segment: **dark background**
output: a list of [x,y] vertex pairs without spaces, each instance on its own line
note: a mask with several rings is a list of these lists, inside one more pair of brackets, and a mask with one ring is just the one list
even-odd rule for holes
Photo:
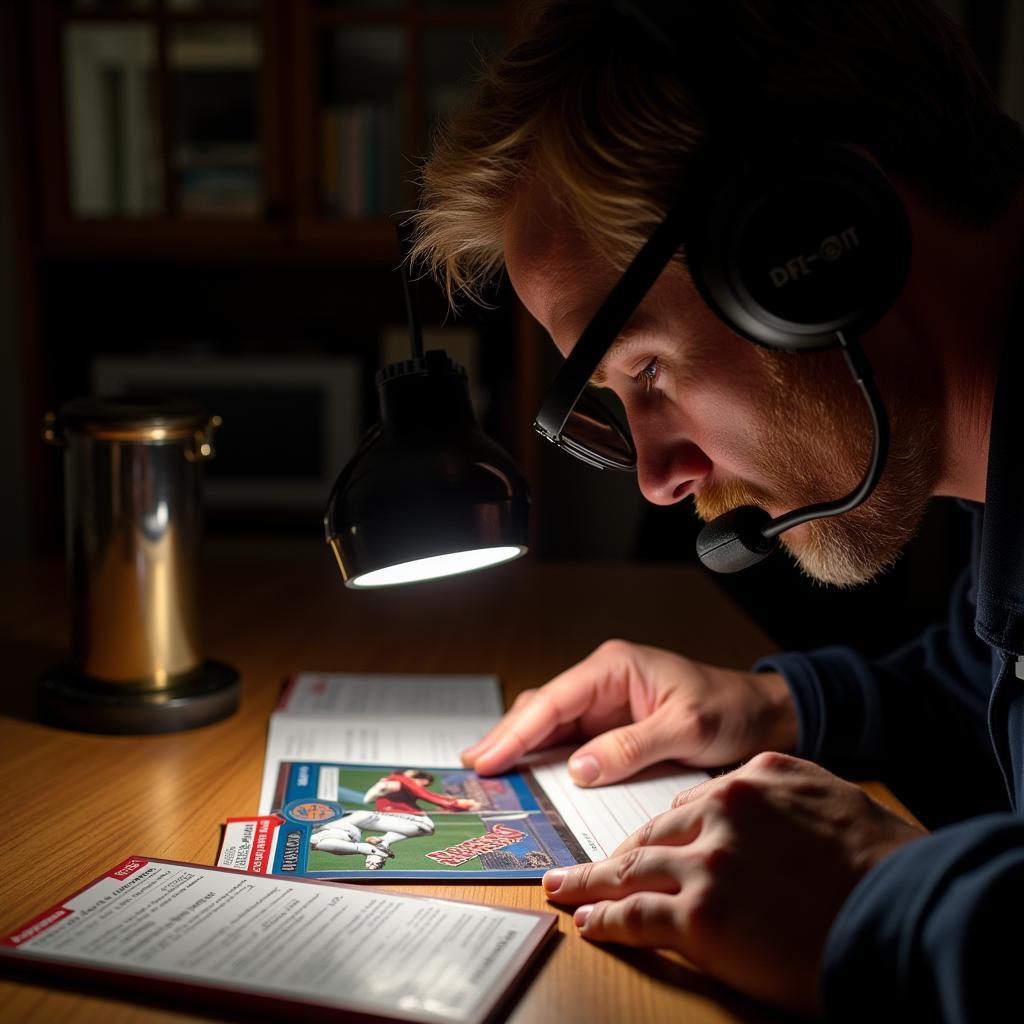
[[[62,549],[61,456],[38,442],[42,413],[90,390],[92,364],[98,353],[192,360],[351,357],[360,365],[357,403],[364,426],[374,413],[373,375],[381,359],[381,327],[404,324],[391,226],[382,215],[388,205],[413,206],[416,161],[428,152],[431,126],[470,76],[476,52],[486,53],[514,28],[515,3],[426,0],[40,0],[31,4],[0,0],[0,469],[0,556],[57,555]],[[420,286],[427,324],[471,326],[477,333],[481,417],[528,473],[535,501],[533,557],[691,561],[698,524],[689,506],[656,509],[641,502],[633,480],[580,467],[533,437],[529,424],[558,362],[552,347],[529,322],[504,285],[495,289],[492,310],[467,309],[453,321],[438,290]],[[951,501],[937,500],[900,564],[873,584],[840,593],[806,581],[783,555],[720,583],[784,647],[851,641],[872,653],[887,650],[943,614],[951,582],[967,558],[966,514]],[[156,210],[82,215],[71,198],[70,93],[66,35],[70,25],[143,28],[156,40],[152,66],[164,76],[148,107],[164,163]],[[278,475],[301,475],[321,457],[315,396],[264,394],[255,417],[231,395],[210,393],[226,415],[219,473],[244,477],[275,465]],[[945,0],[942,6],[963,24],[990,82],[1014,117],[1024,113],[1024,4],[994,0]],[[344,212],[324,178],[327,115],[359,109],[378,143],[367,154],[398,159],[359,212]],[[320,538],[320,507],[264,504],[209,509],[209,540],[267,545]],[[198,46],[176,69],[175,34],[212,29],[259,41],[256,71],[244,55],[207,68]],[[394,140],[374,120],[380,111],[401,121]],[[214,160],[214,201],[202,190],[213,180],[205,160]],[[112,146],[118,141],[96,134],[87,145]]]

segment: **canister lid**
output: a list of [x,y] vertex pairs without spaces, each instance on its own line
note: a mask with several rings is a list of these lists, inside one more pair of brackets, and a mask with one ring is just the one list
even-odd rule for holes
[[114,440],[167,440],[193,437],[197,431],[205,430],[212,417],[200,403],[194,400],[161,395],[127,395],[99,396],[76,399],[61,405],[57,419],[62,431],[83,433],[96,437]]

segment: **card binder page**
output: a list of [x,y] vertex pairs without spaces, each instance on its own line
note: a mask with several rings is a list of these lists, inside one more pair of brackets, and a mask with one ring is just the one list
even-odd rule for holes
[[594,862],[610,856],[618,845],[654,817],[670,809],[675,795],[710,778],[705,771],[684,771],[673,765],[661,764],[644,770],[621,783],[601,787],[583,788],[576,785],[569,774],[567,762],[571,749],[565,748],[547,752],[527,762],[534,776],[576,840]]
[[424,768],[458,766],[460,752],[486,734],[503,713],[500,685],[495,676],[393,675],[303,672],[291,678],[270,721],[258,814],[271,813],[280,763],[304,760],[417,766]]

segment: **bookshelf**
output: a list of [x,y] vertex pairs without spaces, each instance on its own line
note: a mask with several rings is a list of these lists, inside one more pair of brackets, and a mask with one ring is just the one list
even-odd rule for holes
[[51,255],[102,251],[149,256],[319,258],[326,247],[334,259],[386,263],[396,256],[388,215],[416,204],[415,176],[436,122],[461,103],[475,59],[498,49],[510,29],[510,5],[492,0],[37,0],[30,8],[37,161],[41,167],[43,247]]
[[[33,375],[27,380],[29,417],[93,388],[102,359],[203,360],[354,358],[362,366],[358,404],[368,418],[374,414],[373,375],[404,317],[396,276],[389,273],[398,257],[391,214],[416,205],[416,174],[437,121],[464,101],[476,59],[498,49],[511,30],[514,4],[500,0],[34,0],[13,17],[19,43],[17,76],[29,146],[22,177],[32,216],[25,249],[34,307],[25,340]],[[486,425],[532,476],[539,455],[530,424],[540,397],[536,328],[506,289],[499,313],[470,318],[478,340]],[[38,549],[52,549],[59,534],[59,469],[51,453],[30,446]],[[441,332],[450,318],[440,295],[423,294],[425,325]],[[237,518],[270,523],[275,517],[239,508]]]

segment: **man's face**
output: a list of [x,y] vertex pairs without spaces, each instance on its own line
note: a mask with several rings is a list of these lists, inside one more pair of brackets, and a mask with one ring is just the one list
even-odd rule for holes
[[[853,489],[863,474],[871,449],[871,425],[864,403],[838,352],[789,354],[767,351],[735,335],[708,310],[683,269],[674,265],[663,273],[610,350],[594,381],[613,390],[624,406],[637,452],[638,486],[651,503],[669,505],[693,494],[698,514],[706,521],[743,503],[761,506],[774,516],[806,504],[839,498]],[[909,401],[888,408],[894,434],[888,468],[871,499],[852,513],[810,523],[784,534],[782,541],[809,576],[836,585],[851,585],[870,578],[893,561],[913,534],[937,479],[935,424],[924,408]],[[505,233],[505,255],[510,281],[525,305],[566,356],[620,274],[590,248],[552,192],[533,183],[524,187]]]

